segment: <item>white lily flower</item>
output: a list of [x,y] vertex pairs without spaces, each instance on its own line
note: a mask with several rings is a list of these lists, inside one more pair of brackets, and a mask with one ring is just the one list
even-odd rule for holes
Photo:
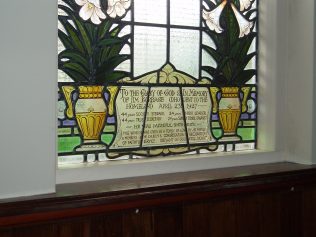
[[79,6],[83,6],[82,7],[79,12],[80,17],[85,21],[89,19],[95,24],[100,24],[101,22],[100,18],[101,19],[105,19],[106,17],[104,13],[102,11],[100,5],[100,1],[98,0],[75,0],[75,1]]
[[239,0],[240,6],[240,11],[243,11],[248,9],[252,4],[252,2],[255,0]]
[[206,23],[210,30],[214,31],[218,33],[224,32],[220,25],[220,16],[227,2],[226,0],[225,0],[213,10],[209,12],[203,9],[203,18],[206,22]]
[[233,10],[236,17],[237,21],[239,25],[240,31],[239,38],[241,38],[247,35],[251,32],[251,28],[252,28],[254,23],[245,19],[241,13],[237,10],[234,4],[231,4],[231,6]]
[[114,18],[118,16],[121,17],[125,14],[127,9],[131,6],[131,0],[109,0],[108,3],[108,7],[107,14],[112,18]]

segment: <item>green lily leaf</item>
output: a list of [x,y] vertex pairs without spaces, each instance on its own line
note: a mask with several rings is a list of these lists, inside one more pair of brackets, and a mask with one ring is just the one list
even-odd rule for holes
[[115,68],[123,62],[129,59],[130,59],[130,55],[118,55],[116,56],[111,58],[104,62],[98,69],[97,74],[106,74],[110,71],[114,71]]
[[110,45],[112,46],[110,47],[104,47],[100,52],[98,57],[100,58],[100,63],[102,64],[107,60],[115,56],[119,55],[119,54],[126,43],[127,43],[129,35],[122,37],[123,41],[119,44]]
[[219,63],[221,59],[221,56],[218,51],[213,48],[209,46],[205,45],[202,45],[202,49],[206,51],[217,63]]
[[112,26],[113,25],[111,21],[107,20],[103,21],[100,25],[98,32],[98,37],[99,39],[104,38],[109,31]]
[[224,34],[226,34],[226,38],[228,41],[226,45],[229,49],[239,37],[239,26],[237,20],[233,11],[231,7],[226,7],[224,10],[227,25],[227,29],[225,29]]
[[75,24],[78,29],[80,32],[81,37],[86,49],[88,54],[91,55],[92,53],[91,40],[87,31],[86,27],[81,22],[76,19],[74,19]]
[[75,70],[67,68],[62,68],[61,70],[64,72],[71,78],[75,81],[78,82],[88,82],[87,78]]
[[68,35],[70,40],[71,40],[73,47],[74,48],[83,53],[85,53],[85,50],[83,45],[79,37],[78,38],[78,33],[76,29],[66,20],[64,18],[60,18],[59,20],[65,29]]
[[256,75],[257,71],[253,69],[249,70],[245,70],[241,72],[236,76],[234,80],[236,85],[241,86],[243,85]]
[[89,34],[89,37],[91,40],[91,44],[93,43],[92,41],[95,40],[99,39],[98,38],[98,27],[97,27],[91,23],[89,22],[85,22],[84,25],[86,29],[88,34]]
[[78,64],[85,68],[88,72],[89,70],[89,63],[85,57],[79,52],[74,50],[68,49],[67,49],[63,51],[58,55],[58,59],[61,61],[63,59],[69,59],[69,60]]
[[66,12],[73,21],[74,22],[77,29],[82,43],[85,47],[86,50],[89,55],[91,55],[92,51],[91,44],[91,40],[88,33],[87,29],[83,23],[82,24],[81,19],[78,19],[77,15],[68,7],[61,5],[59,5],[59,8]]
[[233,58],[235,58],[235,60],[241,63],[243,60],[247,55],[250,47],[255,37],[256,37],[256,33],[253,32],[247,36],[235,42],[231,49],[230,56]]
[[68,69],[78,72],[76,73],[80,73],[83,76],[88,80],[89,76],[89,72],[83,68],[83,67],[79,64],[75,62],[68,61],[64,62],[60,62],[60,64],[59,69],[63,70],[64,69]]
[[124,39],[116,37],[110,37],[112,38],[107,38],[103,39],[98,42],[98,46],[108,46],[116,44],[120,44],[120,43],[124,42]]
[[225,45],[224,35],[223,33],[219,34],[215,32],[211,31],[208,29],[204,32],[206,32],[208,36],[212,39],[216,47],[216,51],[220,54],[224,54],[226,51],[225,52],[226,43]]
[[220,71],[223,76],[229,81],[233,80],[232,79],[233,73],[232,60],[230,59],[226,61],[221,66],[222,70]]
[[211,66],[202,66],[201,69],[206,72],[211,76],[214,78],[215,76],[216,78],[217,72],[216,68],[215,68]]
[[58,36],[60,40],[64,46],[65,48],[72,49],[74,48],[72,44],[71,39],[68,38],[70,37],[63,32],[64,31],[58,30]]

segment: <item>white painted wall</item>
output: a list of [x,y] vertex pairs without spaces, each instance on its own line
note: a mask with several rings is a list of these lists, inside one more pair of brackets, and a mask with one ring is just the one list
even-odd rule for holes
[[[191,159],[152,160],[109,164],[58,170],[57,183],[133,176],[166,172],[171,172],[232,166],[289,160],[305,163],[312,163],[312,143],[315,139],[313,132],[316,109],[312,110],[315,86],[313,82],[314,73],[314,0],[301,1],[291,0],[261,0],[260,51],[260,114],[261,118],[259,122],[260,142],[259,146],[261,150],[272,150],[272,152],[260,152],[229,154],[224,157],[203,157]],[[0,198],[30,195],[53,192],[55,185],[55,166],[56,148],[55,129],[56,73],[57,9],[55,0],[31,0],[27,1],[11,0],[3,2],[0,9],[0,78],[2,85],[0,96]],[[293,116],[299,113],[306,114],[301,123]],[[299,91],[301,96],[297,97]]]
[[8,1],[1,1],[0,16],[0,110],[0,198],[4,198],[54,192],[55,188],[55,155],[56,151],[55,132],[56,125],[55,112],[56,84],[57,72],[56,47],[57,41],[56,20],[57,5],[54,0],[31,0],[27,1],[12,0]]
[[288,0],[288,14],[286,18],[288,22],[287,37],[282,37],[286,40],[287,48],[279,57],[289,58],[286,66],[284,69],[284,79],[285,95],[284,93],[285,102],[284,106],[286,117],[283,118],[286,125],[286,131],[283,138],[287,140],[287,159],[291,161],[307,164],[313,163],[313,159],[316,164],[314,148],[316,135],[313,131],[313,127],[315,131],[316,116],[315,105],[315,85],[314,81],[315,73],[315,49],[314,45],[315,35],[315,20],[314,16],[315,10],[315,4],[314,0],[296,1],[298,0]]
[[278,136],[284,132],[282,120],[283,115],[282,110],[283,99],[279,100],[277,95],[284,90],[280,81],[282,71],[277,70],[284,65],[284,61],[279,59],[278,55],[283,54],[285,45],[279,37],[281,31],[284,36],[285,30],[283,20],[286,15],[286,11],[283,10],[287,0],[261,0],[259,3],[260,10],[259,21],[259,73],[258,82],[259,86],[258,97],[259,111],[258,118],[259,124],[258,141],[258,148],[265,150],[272,150],[283,151],[284,145],[283,141]]

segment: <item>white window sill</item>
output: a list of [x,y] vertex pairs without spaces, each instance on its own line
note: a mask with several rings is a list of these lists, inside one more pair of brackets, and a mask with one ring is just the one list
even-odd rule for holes
[[57,170],[56,181],[57,184],[66,183],[70,183],[91,181],[109,179],[124,178],[150,175],[163,174],[210,169],[239,166],[272,163],[280,162],[284,161],[283,157],[283,153],[274,151],[260,150],[256,150],[254,151],[244,151],[221,153],[212,153],[196,155],[184,155],[171,157],[135,159],[129,160],[108,161],[92,163],[71,164],[63,165],[59,165]]

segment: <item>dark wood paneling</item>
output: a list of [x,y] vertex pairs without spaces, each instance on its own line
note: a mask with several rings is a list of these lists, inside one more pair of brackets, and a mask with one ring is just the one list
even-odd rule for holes
[[29,226],[28,226],[12,230],[12,237],[54,237],[58,236],[56,226],[53,224],[49,224],[45,225]]
[[95,217],[91,217],[91,227],[90,234],[91,232],[91,237],[122,237],[122,215],[123,214],[119,213],[117,214],[113,214]]
[[259,236],[259,226],[260,222],[259,215],[259,209],[258,200],[254,194],[253,196],[249,196],[237,199],[235,202],[236,208],[236,237],[255,237]]
[[62,222],[57,224],[56,229],[57,227],[57,234],[54,236],[63,237],[90,237],[90,221],[89,219],[86,219],[82,220],[71,220]]
[[281,232],[282,236],[291,237],[298,237],[302,236],[302,193],[299,191],[289,191],[281,194],[280,199],[281,197]]
[[219,201],[211,202],[208,206],[207,212],[209,213],[209,221],[210,235],[208,236],[221,237],[228,237],[226,236],[235,237],[236,235],[236,208],[235,201],[233,200],[225,200],[223,201]]
[[123,214],[123,227],[122,225],[123,233],[123,237],[154,237],[153,220],[153,212],[151,211],[135,209],[135,210],[127,212]]
[[259,212],[259,218],[258,220],[260,224],[258,237],[280,237],[281,235],[281,201],[279,192],[273,192],[275,193],[270,193],[264,194],[266,193],[259,194],[257,195]]
[[0,228],[0,237],[12,237],[12,233],[11,229],[5,229],[1,230]]
[[154,219],[153,224],[154,222],[154,231],[155,237],[181,237],[182,235],[182,208],[177,206],[173,207],[164,207],[155,209],[153,215]]
[[236,208],[234,200],[224,200],[222,201],[210,201],[202,203],[189,204],[184,206],[183,216],[184,224],[184,236],[189,237],[193,236],[198,237],[212,236],[217,237],[235,237],[236,229],[236,221],[235,210]]
[[183,207],[183,236],[186,237],[199,237],[210,236],[209,216],[208,203],[196,203],[194,204],[188,204]]
[[278,191],[274,193],[248,195],[244,197],[234,198],[229,200],[211,201],[185,205],[183,213],[184,219],[184,236],[188,237],[191,236],[198,236],[233,237],[237,236],[274,237],[281,237],[281,216],[280,195]]
[[316,235],[316,187],[308,189],[307,189],[303,191],[303,199],[302,197],[303,203],[302,219],[303,225],[303,236],[306,237],[315,237]]

